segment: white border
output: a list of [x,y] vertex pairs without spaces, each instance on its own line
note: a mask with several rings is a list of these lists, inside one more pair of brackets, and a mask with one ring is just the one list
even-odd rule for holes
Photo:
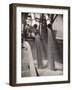
[[[17,55],[16,59],[17,57],[16,62],[17,62],[16,65],[16,83],[32,83],[36,82],[34,83],[39,82],[49,82],[58,81],[62,81],[66,80],[64,81],[68,80],[68,11],[64,9],[56,9],[42,8],[35,8],[31,7],[33,8],[27,7],[17,7],[16,10],[16,21],[17,19],[16,23],[17,21],[16,30],[17,28],[16,32],[17,36],[16,34],[16,50],[17,54],[16,57]],[[37,13],[50,13],[63,14],[63,44],[64,42],[63,47],[63,52],[64,50],[63,55],[63,67],[64,65],[63,70],[63,75],[57,76],[49,76],[35,77],[28,77],[22,78],[21,75],[21,14],[22,12],[26,12]]]

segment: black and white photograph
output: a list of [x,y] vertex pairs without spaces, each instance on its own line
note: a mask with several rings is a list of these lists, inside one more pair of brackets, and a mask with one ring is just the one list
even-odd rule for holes
[[22,25],[21,30],[21,76],[24,77],[41,76],[47,76],[62,75],[63,73],[63,15],[61,14],[56,14],[46,13],[48,14],[40,13],[21,13],[21,27]]
[[34,5],[20,4],[12,4],[10,10],[10,21],[10,31],[11,39],[12,39],[10,43],[11,54],[10,59],[10,84],[13,85],[34,85],[51,84],[62,83],[66,83],[70,82],[70,7],[60,6],[39,5]]

